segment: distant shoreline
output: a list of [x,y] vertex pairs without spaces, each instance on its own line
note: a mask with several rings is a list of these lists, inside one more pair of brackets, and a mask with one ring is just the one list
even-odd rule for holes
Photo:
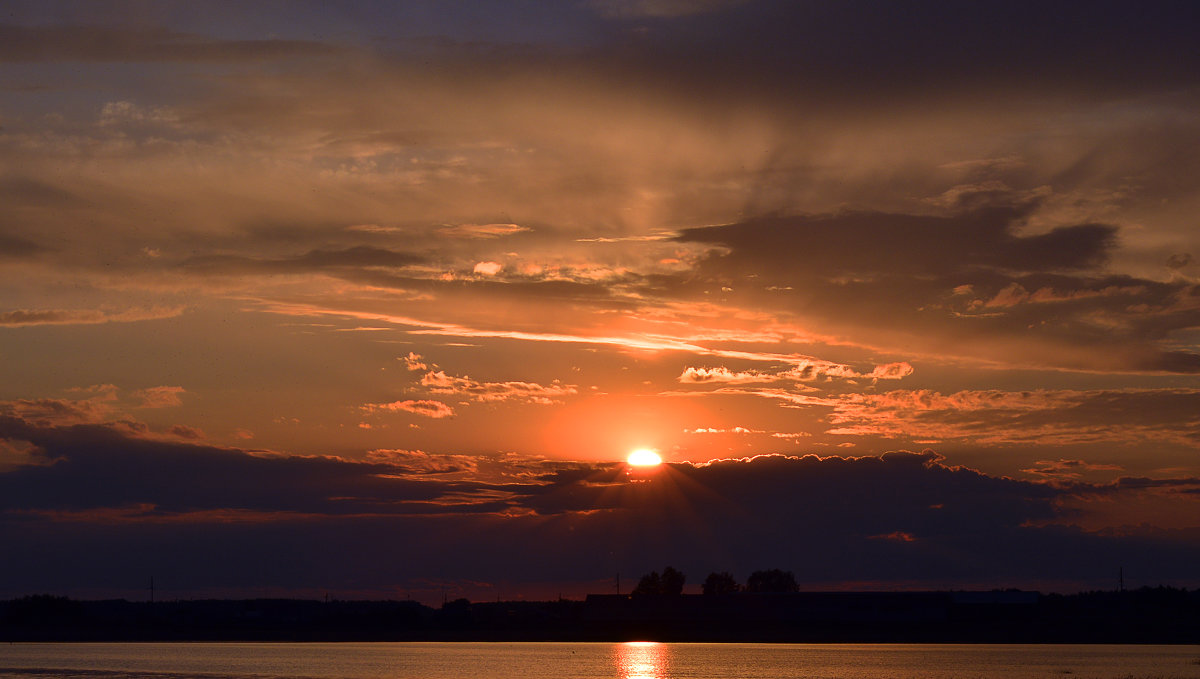
[[811,592],[776,594],[645,596],[590,595],[586,600],[471,602],[461,598],[434,609],[414,601],[326,601],[283,599],[210,600],[139,602],[120,600],[88,601],[41,595],[0,602],[0,642],[277,641],[281,642],[392,641],[523,641],[614,642],[637,640],[724,643],[991,643],[1200,644],[1200,592],[1161,587],[1119,592],[1094,592],[1065,595],[1010,590],[983,592]]

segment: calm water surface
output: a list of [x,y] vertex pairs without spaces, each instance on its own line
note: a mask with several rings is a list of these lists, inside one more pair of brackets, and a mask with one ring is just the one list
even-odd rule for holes
[[0,679],[301,679],[458,679],[468,677],[499,679],[575,678],[666,679],[800,678],[823,679],[1200,679],[1200,646],[944,645],[661,644],[636,642],[620,644],[594,643],[355,643],[324,644],[213,643],[113,644],[0,644]]

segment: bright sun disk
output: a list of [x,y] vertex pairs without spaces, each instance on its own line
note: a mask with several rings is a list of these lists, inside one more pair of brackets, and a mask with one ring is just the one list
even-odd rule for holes
[[662,463],[662,458],[654,450],[644,448],[635,450],[628,455],[627,463],[632,466],[655,466]]

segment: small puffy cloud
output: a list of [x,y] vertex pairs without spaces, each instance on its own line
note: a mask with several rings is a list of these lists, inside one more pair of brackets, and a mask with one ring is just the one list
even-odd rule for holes
[[182,439],[192,441],[197,441],[207,439],[203,431],[197,428],[179,424],[176,424],[169,428],[168,433],[173,436]]
[[407,370],[414,371],[426,370],[428,366],[422,361],[424,360],[422,356],[414,352],[409,352],[407,356],[401,357],[397,360],[403,361]]
[[757,430],[739,426],[729,428],[707,428],[685,429],[683,433],[696,434],[763,434],[770,433],[762,430]]
[[811,382],[823,378],[836,378],[851,379],[862,377],[862,373],[849,366],[825,361],[807,359],[798,362],[790,369],[779,374],[777,378],[806,382]]
[[777,377],[756,371],[740,372],[735,372],[723,367],[687,367],[677,378],[679,382],[686,384],[702,384],[713,383],[742,384],[775,381]]
[[182,405],[180,395],[187,392],[183,387],[173,386],[160,386],[134,391],[134,397],[141,400],[139,408],[155,408],[174,407]]
[[777,374],[757,371],[740,371],[736,372],[724,367],[686,367],[677,379],[682,384],[742,384],[765,383],[779,381],[812,382],[822,378],[854,379],[859,378],[888,379],[900,379],[913,373],[913,367],[908,362],[900,362],[876,365],[871,372],[862,372],[846,365],[814,359],[796,360],[794,366]]
[[495,382],[481,382],[465,377],[450,376],[443,371],[433,371],[423,376],[421,383],[430,393],[461,396],[482,402],[517,401],[543,405],[559,404],[564,397],[575,395],[578,390],[576,386],[563,384],[556,381],[548,385],[517,381]]
[[455,412],[451,407],[442,402],[430,400],[404,400],[385,403],[365,404],[362,408],[365,412],[374,413],[384,411],[401,411],[432,418],[439,419],[453,416]]
[[1017,283],[1012,283],[1001,290],[991,299],[986,302],[983,306],[986,308],[994,308],[998,307],[1002,308],[1015,306],[1025,301],[1029,298],[1029,293],[1024,287]]
[[493,276],[499,273],[503,268],[502,264],[492,261],[482,261],[475,264],[473,272],[480,275],[489,276]]
[[898,362],[880,365],[877,365],[867,377],[878,379],[900,379],[913,374],[914,370],[911,364],[904,362]]
[[1176,253],[1168,257],[1167,262],[1168,267],[1176,270],[1185,268],[1192,264],[1194,260],[1193,256],[1189,253]]

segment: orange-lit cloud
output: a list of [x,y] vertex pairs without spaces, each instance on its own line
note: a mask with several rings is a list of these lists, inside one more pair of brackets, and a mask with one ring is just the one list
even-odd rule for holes
[[70,309],[23,309],[0,312],[0,326],[23,327],[28,326],[94,324],[116,322],[132,322],[176,317],[184,311],[183,307],[170,307],[168,308],[152,308],[116,310]]
[[134,393],[135,397],[141,399],[141,408],[161,408],[178,406],[182,404],[181,395],[187,391],[181,387],[173,386],[159,386],[140,390]]
[[422,371],[428,369],[428,365],[422,361],[422,357],[418,354],[414,352],[409,352],[407,355],[398,359],[403,361],[407,370],[412,371]]
[[849,395],[823,402],[832,408],[829,421],[837,426],[831,432],[855,435],[916,436],[945,440],[966,439],[982,442],[1030,443],[1034,442],[1063,444],[1093,442],[1134,443],[1148,441],[1192,445],[1200,439],[1200,429],[1188,414],[1200,403],[1200,391],[1189,389],[1154,390],[1032,391],[1023,392],[969,391],[946,394],[929,391],[895,391],[886,393]]
[[724,367],[709,368],[705,367],[687,367],[678,378],[679,382],[687,384],[705,384],[712,383],[739,384],[775,381],[778,377],[758,372],[733,372]]
[[1021,471],[1048,477],[1062,478],[1078,478],[1089,472],[1116,472],[1123,471],[1123,466],[1110,464],[1094,464],[1081,460],[1070,460],[1062,459],[1054,461],[1046,460],[1040,460],[1032,467]]
[[477,401],[488,402],[515,400],[544,405],[560,403],[563,398],[578,393],[577,386],[558,384],[543,385],[525,382],[479,382],[466,377],[449,376],[444,371],[427,372],[419,383],[430,393],[442,395],[457,395]]
[[439,401],[425,400],[414,400],[410,399],[385,403],[372,403],[363,405],[362,409],[366,412],[371,413],[386,411],[402,411],[437,419],[454,416],[455,412],[451,407]]

